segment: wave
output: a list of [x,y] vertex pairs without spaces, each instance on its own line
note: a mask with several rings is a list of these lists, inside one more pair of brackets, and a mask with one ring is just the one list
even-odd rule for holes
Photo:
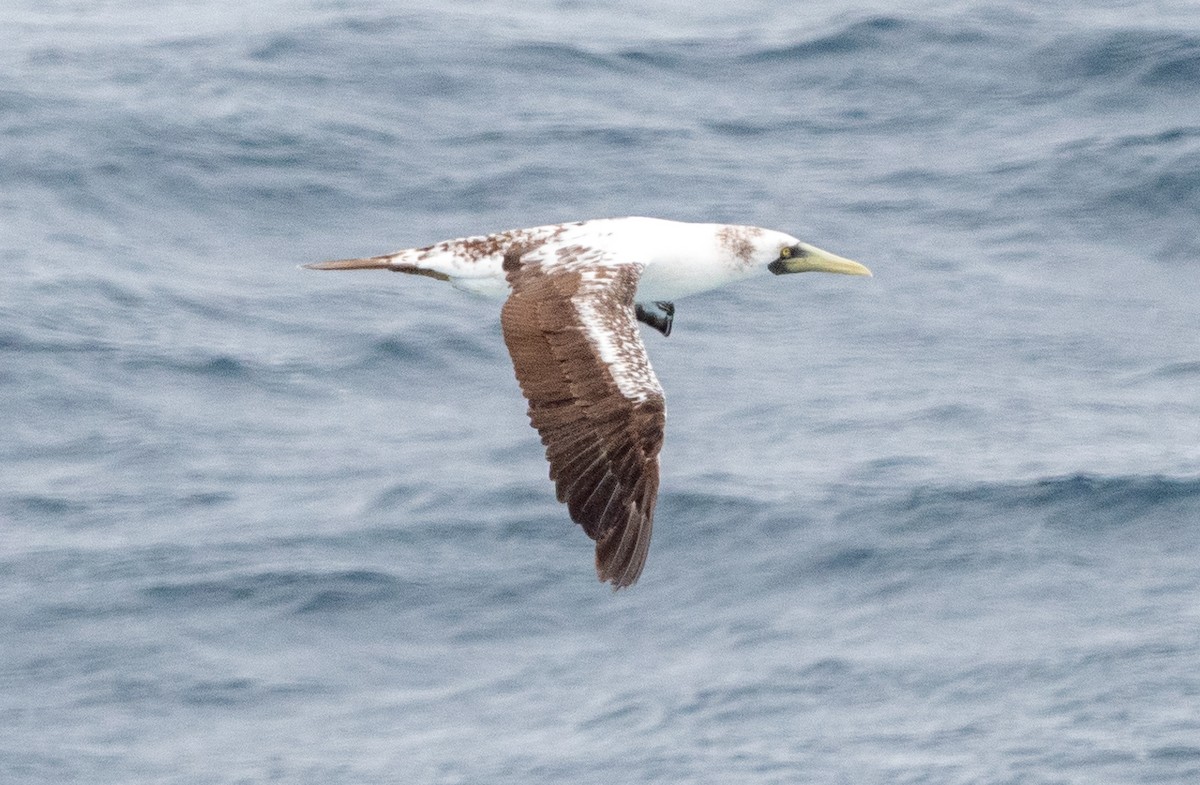
[[[957,581],[990,581],[996,573],[1057,570],[1084,562],[1109,565],[1135,549],[1147,558],[1196,551],[1195,522],[1200,520],[1200,478],[1136,477],[1102,477],[1082,474],[1023,482],[949,486],[932,484],[906,491],[868,491],[847,487],[824,502],[810,502],[793,510],[776,504],[756,523],[753,514],[739,523],[737,534],[726,534],[725,559],[742,561],[737,571],[771,591],[802,586],[805,592],[839,587],[875,601],[912,592],[936,592]],[[721,532],[707,533],[702,544],[680,539],[671,527],[661,527],[673,550],[708,549]],[[729,543],[733,535],[746,542]]]
[[748,63],[760,63],[793,62],[867,51],[878,51],[896,44],[902,38],[920,37],[921,31],[930,31],[935,28],[915,21],[893,16],[881,16],[852,22],[834,31],[818,35],[812,38],[783,46],[765,47],[742,55],[740,61]]
[[928,486],[914,490],[908,499],[908,505],[916,507],[947,500],[981,502],[996,505],[1042,507],[1082,500],[1104,502],[1119,498],[1136,499],[1150,506],[1179,499],[1200,499],[1200,478],[1172,477],[1159,475],[1110,477],[1082,473],[1042,478],[1020,483],[988,483],[965,487]]
[[[1063,34],[1047,27],[1039,29],[1026,19],[1006,24],[989,23],[986,27],[970,15],[933,20],[916,16],[890,16],[847,21],[838,27],[789,44],[754,49],[739,56],[740,62],[768,65],[783,63],[822,63],[849,55],[893,64],[887,71],[902,72],[905,62],[922,69],[923,83],[937,91],[959,84],[964,72],[992,73],[998,87],[1007,82],[1001,98],[1028,90],[1042,95],[1051,83],[1057,91],[1094,86],[1111,89],[1126,79],[1142,87],[1176,90],[1192,94],[1200,90],[1200,34],[1137,29],[1097,30],[1082,29]],[[956,72],[936,68],[937,63],[963,66]],[[918,61],[898,56],[920,53]],[[1014,81],[1028,80],[1024,86]]]
[[896,515],[911,524],[922,525],[953,523],[960,520],[993,521],[1005,525],[1015,516],[1041,522],[1048,526],[1081,531],[1096,531],[1134,527],[1149,521],[1157,527],[1173,528],[1200,519],[1200,478],[1176,478],[1161,476],[1106,477],[1080,474],[1042,479],[1026,483],[987,484],[964,488],[927,487],[915,490],[905,499],[884,507],[882,512]]
[[297,613],[308,613],[339,610],[351,607],[359,609],[409,596],[421,588],[417,585],[381,571],[371,570],[315,571],[306,570],[263,571],[261,572],[182,582],[164,582],[144,588],[141,592],[143,599],[158,607],[180,607],[193,609],[207,607],[223,607],[233,604],[273,607],[286,607]]
[[[412,561],[422,566],[405,576],[403,564],[393,569],[266,569],[185,580],[162,579],[139,590],[140,607],[127,606],[124,611],[141,613],[224,612],[236,607],[242,614],[257,610],[269,616],[342,616],[385,612],[390,615],[426,614],[431,607],[448,614],[473,606],[496,608],[485,628],[502,627],[521,614],[524,602],[561,591],[562,582],[577,571],[536,557],[542,549],[535,544],[521,548],[521,574],[513,574],[513,564],[502,558],[497,565],[483,559],[474,559],[469,570],[455,569],[457,560],[446,555],[412,554]],[[464,636],[491,634],[480,630],[462,629],[457,634]],[[80,612],[95,616],[109,609],[86,609]],[[427,569],[430,558],[438,563],[437,571]],[[336,538],[328,544],[338,544],[341,538]]]
[[1190,93],[1200,92],[1200,35],[1137,29],[1125,29],[1102,33],[1078,33],[1061,37],[1040,51],[1039,58],[1055,76],[1071,82],[1110,86],[1127,80],[1142,87],[1167,89]]
[[1174,380],[1175,379],[1187,379],[1193,377],[1200,377],[1200,360],[1166,364],[1150,372],[1149,376],[1153,378]]
[[[833,485],[823,494],[814,494],[803,504],[767,501],[753,487],[732,495],[665,489],[658,508],[663,519],[694,518],[688,532],[711,530],[718,535],[732,518],[752,523],[755,528],[767,527],[773,535],[815,525],[824,511],[848,522],[863,519],[909,523],[944,523],[962,519],[1002,521],[1017,512],[1052,522],[1130,523],[1147,516],[1184,522],[1193,514],[1200,521],[1200,477],[1142,476],[1105,476],[1082,473],[1014,482],[984,482],[970,485],[927,483],[909,488],[863,488],[857,485]],[[673,536],[668,528],[662,536]]]
[[595,52],[573,44],[539,41],[513,45],[509,51],[511,58],[508,64],[519,67],[540,69],[552,66],[557,74],[574,71],[599,72],[616,72],[628,70],[620,57]]

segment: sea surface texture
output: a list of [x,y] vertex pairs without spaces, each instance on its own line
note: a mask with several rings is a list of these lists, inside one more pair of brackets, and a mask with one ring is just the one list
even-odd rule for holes
[[[3,3],[0,56],[0,783],[610,784],[1200,783],[1200,4],[1193,2],[664,2],[546,0],[462,3],[301,0],[96,3],[17,0]],[[642,330],[670,407],[653,548],[640,584],[615,594],[595,579],[592,544],[557,502],[499,331],[499,305],[418,276],[303,271],[298,265],[542,223],[629,214],[774,227],[872,267],[876,277],[770,276],[680,301],[672,337]]]

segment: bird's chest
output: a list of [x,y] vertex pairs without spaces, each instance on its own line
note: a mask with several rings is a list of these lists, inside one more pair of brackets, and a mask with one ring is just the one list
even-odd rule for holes
[[640,301],[669,301],[717,288],[737,280],[747,277],[747,272],[722,260],[698,258],[667,258],[647,265],[639,282],[636,298]]

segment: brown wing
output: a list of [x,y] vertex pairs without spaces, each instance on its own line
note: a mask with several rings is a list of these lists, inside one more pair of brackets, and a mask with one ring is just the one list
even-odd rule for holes
[[502,310],[501,323],[517,378],[529,405],[529,418],[542,437],[559,501],[567,504],[571,516],[596,543],[596,567],[599,580],[611,582],[616,589],[634,584],[642,571],[649,547],[659,476],[658,458],[665,425],[665,405],[662,390],[650,366],[635,321],[634,296],[641,269],[640,265],[556,264],[548,268],[537,262],[521,262],[522,248],[505,255],[504,265],[512,291]]

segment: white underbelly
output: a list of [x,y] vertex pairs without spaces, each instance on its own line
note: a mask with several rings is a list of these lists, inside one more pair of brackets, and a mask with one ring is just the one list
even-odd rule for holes
[[731,271],[729,267],[713,265],[712,270],[692,264],[673,264],[668,262],[649,265],[642,274],[637,291],[637,300],[641,302],[664,301],[671,301],[726,285],[732,281],[751,276],[751,271]]
[[505,299],[511,291],[506,279],[495,277],[453,277],[449,280],[454,288],[479,296],[495,299]]

